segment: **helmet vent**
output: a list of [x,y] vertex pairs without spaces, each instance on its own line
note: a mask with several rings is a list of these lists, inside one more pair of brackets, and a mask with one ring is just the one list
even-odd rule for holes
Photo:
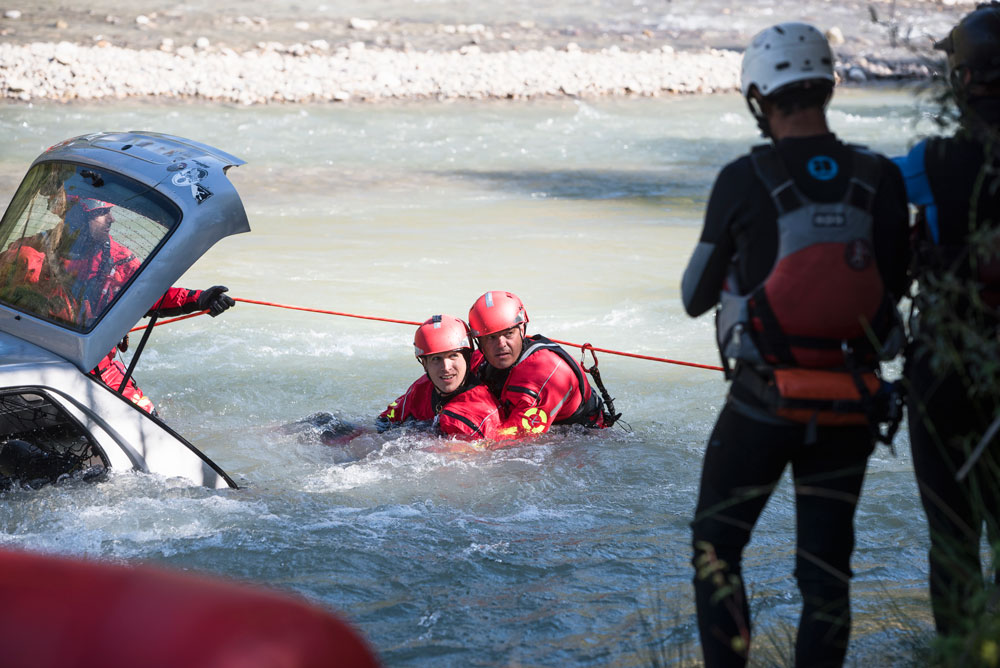
[[774,68],[778,71],[781,71],[787,69],[791,66],[790,62],[786,61],[776,64]]

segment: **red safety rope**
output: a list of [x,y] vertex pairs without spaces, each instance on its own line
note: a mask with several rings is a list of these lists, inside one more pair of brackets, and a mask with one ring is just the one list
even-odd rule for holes
[[[587,350],[606,353],[620,356],[717,371],[723,371],[722,367],[718,366],[695,363],[672,359],[630,353],[609,349],[595,347],[587,343],[583,345],[555,339],[550,339],[555,343],[581,349],[585,354]],[[418,326],[423,323],[413,321],[355,314],[312,308],[295,306],[263,301],[239,298],[234,298],[235,302],[240,302],[278,308],[354,318]],[[154,325],[157,326],[191,318],[207,313],[207,311],[200,312],[160,321]],[[133,332],[145,328],[140,326],[129,331]],[[596,367],[596,355],[594,358]]]

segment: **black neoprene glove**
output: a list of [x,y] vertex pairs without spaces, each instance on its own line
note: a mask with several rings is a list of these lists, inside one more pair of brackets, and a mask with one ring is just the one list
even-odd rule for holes
[[215,317],[219,315],[229,308],[235,305],[235,300],[224,293],[229,289],[224,286],[213,286],[203,291],[197,300],[197,309],[202,311],[207,310],[210,316]]

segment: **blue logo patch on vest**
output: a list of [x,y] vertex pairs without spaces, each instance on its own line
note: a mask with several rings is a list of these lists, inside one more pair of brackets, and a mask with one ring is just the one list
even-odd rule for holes
[[807,164],[807,169],[810,175],[817,180],[826,181],[832,180],[838,173],[839,168],[837,162],[833,159],[827,156],[818,155],[811,158]]

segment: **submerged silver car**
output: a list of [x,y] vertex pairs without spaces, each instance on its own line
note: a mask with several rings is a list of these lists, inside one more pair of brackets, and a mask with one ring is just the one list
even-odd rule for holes
[[[158,418],[139,408],[90,372],[202,254],[223,237],[250,230],[243,204],[225,172],[244,161],[201,143],[153,132],[96,133],[74,138],[51,147],[34,161],[0,222],[0,488],[15,482],[34,486],[69,476],[93,476],[110,469],[130,469],[184,479],[213,488],[237,487],[232,479],[217,465]],[[72,212],[95,202],[114,207],[113,252],[104,252],[100,263],[80,248],[85,237]],[[148,336],[148,328],[129,368],[129,375]]]

